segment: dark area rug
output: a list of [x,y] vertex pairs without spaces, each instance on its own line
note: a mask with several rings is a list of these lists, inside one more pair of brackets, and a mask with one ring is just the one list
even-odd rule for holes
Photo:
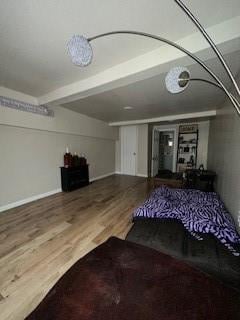
[[57,283],[27,320],[130,320],[240,320],[240,297],[238,292],[232,289],[181,261],[144,246],[115,238],[111,238],[77,262]]

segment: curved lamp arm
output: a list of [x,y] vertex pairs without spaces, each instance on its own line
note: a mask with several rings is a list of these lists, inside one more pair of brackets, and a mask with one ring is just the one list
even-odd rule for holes
[[186,49],[179,45],[167,39],[151,34],[143,32],[126,30],[117,30],[119,31],[114,31],[100,34],[93,37],[86,39],[90,42],[99,38],[100,38],[116,34],[129,34],[147,37],[147,38],[151,38],[162,42],[167,44],[183,52],[190,57],[205,69],[218,84],[222,89],[225,93],[229,99],[239,115],[240,115],[239,104],[233,96],[219,78],[203,61]]
[[240,90],[236,81],[228,65],[223,56],[211,38],[203,27],[197,19],[187,7],[183,4],[181,0],[174,0],[178,5],[193,22],[197,27],[202,34],[208,42],[216,54],[223,66],[231,80],[234,86],[237,91],[239,96],[240,96]]
[[[206,79],[196,78],[192,78],[188,80],[191,81],[199,81],[207,83],[212,85],[222,90],[223,91],[224,91],[222,87],[219,84],[212,81]],[[237,111],[240,116],[240,104],[234,96],[230,93],[230,94],[232,97],[232,98],[235,102],[237,106]]]

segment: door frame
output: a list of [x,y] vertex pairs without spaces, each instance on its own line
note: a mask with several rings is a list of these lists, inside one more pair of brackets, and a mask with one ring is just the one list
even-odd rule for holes
[[152,134],[152,147],[151,162],[151,177],[155,176],[154,175],[153,173],[154,165],[153,166],[154,159],[153,161],[154,155],[154,145],[155,141],[154,137],[155,135],[155,131],[159,132],[159,130],[155,127],[153,127]]
[[151,175],[153,178],[153,165],[154,147],[154,130],[156,130],[160,132],[173,131],[174,133],[174,143],[173,156],[173,160],[172,171],[175,172],[176,172],[177,166],[177,162],[176,164],[177,158],[178,141],[177,132],[178,134],[177,129],[176,127],[164,127],[164,128],[160,126],[154,126],[152,132],[152,146],[151,163]]
[[131,174],[123,173],[123,162],[124,164],[123,157],[124,157],[122,144],[123,144],[122,134],[123,130],[127,127],[135,127],[136,129],[136,136],[135,155],[135,169],[134,176],[137,176],[138,168],[138,126],[136,125],[129,125],[127,126],[121,126],[120,129],[120,143],[121,161],[121,174],[129,175],[133,175]]

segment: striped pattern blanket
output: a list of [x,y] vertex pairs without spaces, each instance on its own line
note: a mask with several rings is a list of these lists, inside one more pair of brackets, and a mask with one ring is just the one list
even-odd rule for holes
[[240,244],[240,237],[237,231],[233,220],[231,216],[227,211],[223,203],[215,192],[203,192],[198,190],[188,189],[173,189],[163,186],[162,187],[155,189],[147,200],[139,207],[134,211],[133,220],[151,218],[170,218],[180,220],[188,231],[199,240],[202,240],[200,234],[207,233],[211,233],[221,241],[234,255],[239,256],[240,252],[235,245]]

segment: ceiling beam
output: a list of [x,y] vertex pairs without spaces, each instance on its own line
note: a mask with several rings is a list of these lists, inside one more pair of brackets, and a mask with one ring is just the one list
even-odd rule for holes
[[178,120],[182,120],[193,119],[201,118],[212,117],[216,116],[216,110],[209,110],[211,111],[206,111],[193,113],[183,114],[174,115],[162,116],[160,117],[147,119],[135,120],[126,121],[114,122],[109,123],[109,126],[121,126],[132,125],[143,124],[152,123],[163,122],[165,121],[170,122]]
[[5,87],[0,86],[0,96],[7,97],[21,101],[31,104],[38,105],[38,101],[36,97],[31,96],[18,91],[13,90]]
[[[39,104],[46,104],[48,103],[61,104],[81,99],[110,90],[152,77],[160,73],[167,71],[167,65],[177,59],[185,57],[185,54],[167,45],[162,45],[160,48],[127,61],[88,78],[57,89],[49,93],[38,98]],[[224,44],[223,49],[225,52],[222,53],[228,53],[237,49],[233,47],[231,42],[231,48],[227,45],[230,41],[238,39],[238,41],[240,36],[239,34],[240,16],[239,16],[208,28],[207,31],[212,37],[218,46]],[[197,32],[180,40],[177,43],[193,53],[204,53],[203,59],[210,59],[213,55],[211,50],[206,51],[209,47],[208,43],[199,32]],[[188,59],[185,65],[192,64],[192,60]],[[80,68],[78,72],[82,72]]]

